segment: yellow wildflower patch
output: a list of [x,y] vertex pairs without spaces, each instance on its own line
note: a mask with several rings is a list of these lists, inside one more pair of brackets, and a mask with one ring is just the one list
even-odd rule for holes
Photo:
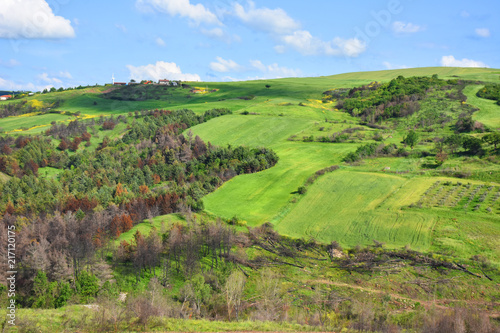
[[32,113],[21,114],[23,115],[12,116],[6,117],[9,118],[21,118],[35,116],[41,114],[41,112],[30,112]]

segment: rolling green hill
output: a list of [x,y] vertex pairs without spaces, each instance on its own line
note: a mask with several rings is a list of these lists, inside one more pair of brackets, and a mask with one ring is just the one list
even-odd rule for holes
[[[183,87],[143,86],[124,87],[98,86],[43,94],[0,103],[0,171],[0,213],[6,225],[15,223],[24,276],[17,291],[19,331],[118,331],[122,330],[229,331],[349,331],[354,323],[381,321],[384,329],[416,331],[426,322],[452,319],[484,326],[499,315],[500,241],[500,105],[476,95],[483,86],[499,82],[499,70],[479,68],[447,68],[439,67],[339,74],[331,76],[236,82],[185,82]],[[237,307],[231,297],[241,299],[240,318],[232,323]],[[279,315],[268,318],[269,310]]]
[[[13,135],[41,133],[49,128],[51,122],[68,122],[75,119],[83,121],[101,116],[125,114],[131,122],[130,114],[138,110],[162,108],[171,109],[191,109],[198,113],[214,108],[227,108],[233,111],[233,115],[216,118],[192,128],[193,134],[216,145],[241,145],[272,148],[281,158],[276,166],[263,172],[236,177],[203,199],[206,212],[228,219],[235,217],[255,227],[271,220],[281,233],[296,237],[313,237],[323,242],[338,241],[346,245],[367,244],[374,239],[396,246],[409,244],[420,249],[430,249],[432,242],[432,229],[440,219],[433,212],[402,210],[409,199],[400,195],[411,189],[413,203],[419,200],[415,196],[429,180],[418,178],[422,172],[427,177],[435,175],[426,166],[425,159],[376,159],[358,166],[356,170],[344,167],[341,171],[320,178],[305,195],[300,196],[295,192],[316,171],[335,164],[341,165],[345,155],[353,151],[365,140],[378,133],[385,137],[386,143],[399,144],[405,134],[404,125],[386,130],[363,127],[362,135],[365,139],[337,144],[314,142],[301,142],[303,137],[319,137],[326,125],[326,134],[359,126],[359,119],[337,110],[335,103],[324,103],[321,99],[324,91],[336,88],[350,88],[374,82],[386,82],[399,76],[430,76],[436,74],[443,79],[459,79],[498,83],[499,71],[494,69],[437,67],[351,73],[313,78],[295,78],[240,82],[188,82],[186,88],[136,86],[120,88],[110,87],[94,87],[32,96],[25,100],[42,102],[45,107],[59,100],[59,106],[51,109],[51,113],[41,112],[0,119],[0,126],[4,132]],[[464,91],[469,103],[481,110],[474,113],[474,119],[492,128],[500,128],[500,107],[493,102],[474,96],[482,85],[468,85]],[[476,178],[499,182],[494,164],[482,165],[480,161],[469,161],[466,167]],[[116,139],[124,134],[126,125],[118,125],[115,130],[103,134]],[[380,172],[386,167],[410,173],[404,176],[390,175]],[[439,170],[462,167],[454,159],[450,159]],[[212,92],[197,95],[189,91],[194,87],[203,87]],[[102,139],[92,137],[90,148],[94,149]],[[401,188],[398,194],[384,201],[383,197]],[[126,100],[131,96],[142,96],[143,101]],[[431,140],[434,134],[421,133],[422,137]],[[428,142],[416,150],[429,150]]]

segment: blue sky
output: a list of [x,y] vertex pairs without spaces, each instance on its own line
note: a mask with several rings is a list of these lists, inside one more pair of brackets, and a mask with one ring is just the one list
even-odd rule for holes
[[500,11],[500,3],[488,0],[465,1],[367,0],[348,1],[328,0],[291,1],[262,0],[121,0],[98,1],[56,0],[2,0],[0,10],[0,90],[40,90],[46,87],[65,87],[110,82],[113,74],[117,81],[127,82],[131,79],[170,79],[220,81],[306,76],[322,76],[348,72],[431,66],[481,67],[500,68],[500,22],[496,16]]

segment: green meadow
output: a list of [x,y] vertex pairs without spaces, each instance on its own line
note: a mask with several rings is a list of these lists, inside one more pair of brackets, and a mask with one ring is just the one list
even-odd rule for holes
[[[305,195],[277,225],[277,230],[281,233],[296,237],[305,235],[323,242],[337,241],[346,246],[355,246],[359,244],[368,244],[376,240],[398,247],[410,244],[413,248],[426,249],[430,246],[430,232],[436,219],[419,213],[401,210],[401,199],[407,199],[408,193],[404,190],[409,181],[399,176],[373,173],[355,172],[342,170],[325,175],[310,187]],[[387,200],[392,200],[392,204],[386,204]]]
[[[386,144],[400,144],[415,116],[390,129],[380,130],[361,125],[358,119],[335,109],[335,103],[322,103],[322,93],[333,88],[348,88],[370,83],[388,81],[398,76],[427,76],[438,74],[439,78],[472,80],[486,82],[499,82],[498,70],[475,68],[453,68],[441,67],[353,73],[312,78],[294,78],[240,82],[186,82],[192,87],[202,87],[215,91],[204,94],[192,94],[189,88],[166,88],[161,95],[158,86],[149,100],[127,100],[127,90],[114,90],[109,86],[34,95],[26,99],[40,101],[48,105],[58,100],[61,104],[52,110],[58,112],[0,119],[0,128],[7,134],[39,134],[49,128],[51,122],[67,122],[74,119],[89,119],[93,117],[125,114],[129,122],[134,121],[129,112],[154,109],[190,109],[198,113],[215,108],[229,108],[234,114],[216,118],[191,128],[192,133],[213,144],[271,148],[279,155],[279,161],[276,166],[258,173],[242,175],[234,178],[203,199],[206,212],[225,219],[236,217],[253,227],[271,221],[280,233],[294,237],[313,238],[322,242],[337,241],[346,246],[370,243],[374,240],[385,242],[389,247],[410,246],[424,251],[439,247],[457,250],[460,241],[446,236],[445,229],[447,220],[470,221],[460,216],[461,212],[447,208],[409,208],[440,175],[440,171],[453,170],[469,171],[473,182],[498,182],[498,168],[492,163],[472,158],[449,159],[436,170],[432,158],[380,158],[367,160],[354,167],[343,163],[344,156],[366,142],[375,142],[372,137],[379,133]],[[467,103],[479,108],[473,118],[492,128],[500,128],[500,108],[495,102],[476,97],[476,93],[483,85],[468,85],[464,91],[468,99]],[[304,137],[320,138],[353,127],[362,127],[357,143],[335,143],[303,142]],[[112,131],[99,130],[92,135],[89,149],[95,149],[106,135],[113,140],[122,136],[128,125],[120,122]],[[301,195],[296,192],[316,171],[334,165],[340,165],[342,169],[322,176]],[[499,220],[496,214],[483,212],[470,214],[477,217],[478,228],[490,226],[497,232]],[[164,218],[154,218],[153,223],[147,222],[122,235],[119,240],[131,240],[135,231],[149,232],[153,225],[159,228]],[[429,150],[435,133],[425,133],[415,151]],[[461,254],[472,252],[472,248],[489,242],[479,237],[476,245],[466,245]],[[42,175],[56,178],[59,170],[50,168],[41,168]],[[169,224],[178,221],[176,216],[165,218]],[[147,87],[140,87],[133,90],[149,92]],[[383,169],[398,172],[403,174],[384,173]],[[437,129],[444,133],[452,133],[447,129]],[[499,255],[498,250],[492,250],[494,255]],[[433,105],[423,105],[427,110]]]
[[476,112],[474,118],[478,121],[494,129],[500,129],[500,106],[494,101],[481,98],[477,97],[476,95],[479,90],[484,87],[480,85],[478,86],[469,86],[464,89],[464,94],[468,97],[467,102],[472,105],[480,109],[480,111]]

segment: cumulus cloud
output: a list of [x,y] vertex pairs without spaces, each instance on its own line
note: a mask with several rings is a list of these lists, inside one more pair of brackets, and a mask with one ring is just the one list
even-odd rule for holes
[[[357,57],[366,50],[366,44],[360,40],[355,38],[351,39],[344,39],[337,37],[330,41],[324,41],[311,35],[310,31],[300,30],[290,35],[283,36],[282,41],[287,45],[304,55],[321,55],[336,56]],[[279,51],[284,51],[281,47]]]
[[138,8],[145,10],[153,10],[167,14],[171,16],[178,16],[187,18],[196,24],[204,23],[209,24],[222,25],[217,16],[201,4],[191,4],[190,0],[137,0],[136,4]]
[[159,38],[156,38],[155,42],[158,46],[162,47],[166,46],[166,44],[164,40],[162,38],[158,37]]
[[175,80],[190,81],[200,81],[201,79],[198,74],[187,74],[183,73],[178,65],[172,62],[157,61],[156,64],[150,64],[143,66],[137,66],[129,65],[125,66],[130,70],[130,78],[139,81],[145,79],[150,79],[154,80],[165,79]]
[[491,34],[489,29],[485,28],[477,28],[476,30],[475,28],[475,33],[479,36],[485,38],[490,37]]
[[61,84],[62,82],[59,78],[53,77],[49,77],[48,73],[42,73],[37,76],[38,79],[43,82],[53,84]]
[[1,77],[0,78],[0,90],[24,91],[42,91],[45,89],[49,89],[54,86],[52,85],[36,85],[30,82],[28,83],[21,83],[5,79]]
[[60,16],[56,16],[48,4],[45,0],[3,0],[0,6],[0,38],[25,39],[48,39],[71,38],[76,35],[70,21]]
[[265,74],[265,77],[254,78],[257,79],[282,78],[285,77],[297,77],[302,75],[301,70],[292,69],[285,67],[281,67],[276,63],[269,65],[265,65],[259,60],[251,60],[250,63],[252,67],[256,69]]
[[449,56],[443,56],[441,60],[441,65],[445,67],[489,67],[484,63],[480,61],[477,61],[465,58],[461,60],[455,58],[455,57],[451,55]]
[[412,23],[406,23],[399,21],[397,21],[393,23],[392,27],[394,32],[399,33],[416,33],[424,30],[424,28],[418,25],[416,25]]
[[292,18],[281,8],[272,9],[266,8],[256,8],[254,1],[249,1],[249,8],[245,9],[241,4],[234,4],[234,14],[244,23],[254,29],[275,34],[287,34],[301,27],[300,24]]
[[213,71],[220,72],[230,72],[239,71],[243,69],[244,68],[235,62],[236,61],[230,60],[226,60],[220,57],[216,57],[217,62],[211,62],[209,66]]

